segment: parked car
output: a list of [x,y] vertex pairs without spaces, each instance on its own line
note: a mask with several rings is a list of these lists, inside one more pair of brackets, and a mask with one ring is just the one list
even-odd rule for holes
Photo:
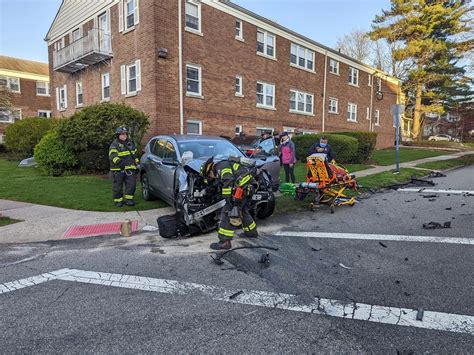
[[430,141],[450,141],[459,142],[459,139],[451,137],[450,135],[444,134],[439,134],[431,136],[427,139]]
[[[237,147],[224,138],[209,136],[179,135],[153,137],[144,148],[144,153],[141,159],[141,170],[140,175],[143,199],[150,200],[159,197],[176,209],[177,213],[171,216],[163,216],[158,219],[158,224],[161,236],[166,237],[194,234],[211,230],[217,226],[221,208],[226,204],[221,195],[221,187],[215,182],[210,182],[201,175],[200,170],[202,164],[212,155],[216,161],[227,159],[231,157],[240,158],[245,156]],[[260,218],[267,218],[273,213],[275,205],[275,198],[272,192],[279,187],[279,159],[263,149],[261,154],[250,160],[255,164],[257,179],[259,183],[250,207],[254,214]]]

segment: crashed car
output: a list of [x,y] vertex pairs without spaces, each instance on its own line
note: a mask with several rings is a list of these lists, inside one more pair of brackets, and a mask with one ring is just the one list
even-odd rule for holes
[[[154,136],[147,144],[140,162],[141,168],[140,175],[143,199],[152,200],[159,197],[177,210],[175,214],[158,218],[158,225],[161,236],[165,238],[194,235],[214,230],[218,226],[221,209],[226,205],[221,193],[221,187],[218,181],[209,181],[201,175],[201,166],[209,157],[213,156],[215,161],[225,160],[230,157],[241,158],[246,157],[237,147],[227,140],[220,137],[187,135]],[[262,151],[260,155],[250,159],[256,182],[252,199],[249,203],[250,212],[259,218],[266,218],[272,215],[275,207],[275,198],[273,192],[279,187],[279,171],[280,165],[278,157]]]

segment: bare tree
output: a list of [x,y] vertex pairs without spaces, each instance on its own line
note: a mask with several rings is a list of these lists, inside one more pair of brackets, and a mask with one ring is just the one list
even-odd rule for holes
[[370,58],[371,46],[370,39],[367,34],[367,32],[361,29],[353,29],[350,33],[345,35],[337,39],[336,47],[340,52],[366,64],[370,64]]
[[12,94],[10,90],[7,85],[6,79],[4,78],[0,78],[0,108],[5,109],[11,109],[12,107]]

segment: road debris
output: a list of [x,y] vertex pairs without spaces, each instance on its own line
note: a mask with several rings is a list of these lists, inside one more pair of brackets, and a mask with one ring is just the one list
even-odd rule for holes
[[266,266],[268,266],[270,263],[270,255],[267,251],[267,253],[263,253],[260,258],[259,263],[264,264]]
[[416,320],[421,321],[423,320],[424,309],[422,308],[418,308],[416,318]]
[[223,258],[225,254],[241,249],[256,249],[260,248],[263,249],[267,249],[277,251],[280,249],[278,248],[267,246],[257,246],[253,245],[251,246],[244,246],[231,249],[225,251],[220,253],[215,253],[215,257],[211,255],[210,256],[213,261],[216,265],[221,265],[225,262],[221,259]]
[[452,208],[450,207],[446,208],[444,209],[446,210],[452,210]]
[[385,243],[380,242],[379,243],[382,247],[387,248],[387,245],[383,244]]
[[431,222],[423,224],[423,228],[426,229],[442,229],[451,228],[451,221],[444,222],[444,224],[443,224],[436,222],[431,221]]
[[435,194],[431,194],[433,195],[425,195],[421,196],[424,198],[429,198],[427,199],[434,198],[438,198],[439,196]]
[[428,176],[429,177],[433,178],[434,177],[446,177],[446,175],[441,172],[437,171],[431,171]]
[[346,266],[344,264],[340,263],[338,265],[343,268],[346,269],[351,270],[354,268]]
[[242,290],[239,291],[229,296],[229,299],[234,299],[240,295],[244,293]]
[[319,247],[317,248],[312,247],[311,250],[314,251],[320,251],[323,249]]

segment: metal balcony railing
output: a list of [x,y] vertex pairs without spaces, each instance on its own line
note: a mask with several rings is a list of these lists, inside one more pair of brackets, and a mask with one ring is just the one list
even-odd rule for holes
[[82,37],[63,48],[53,52],[53,69],[56,71],[71,73],[81,70],[87,67],[98,63],[112,57],[111,37],[110,33],[104,31],[97,28],[93,28]]

